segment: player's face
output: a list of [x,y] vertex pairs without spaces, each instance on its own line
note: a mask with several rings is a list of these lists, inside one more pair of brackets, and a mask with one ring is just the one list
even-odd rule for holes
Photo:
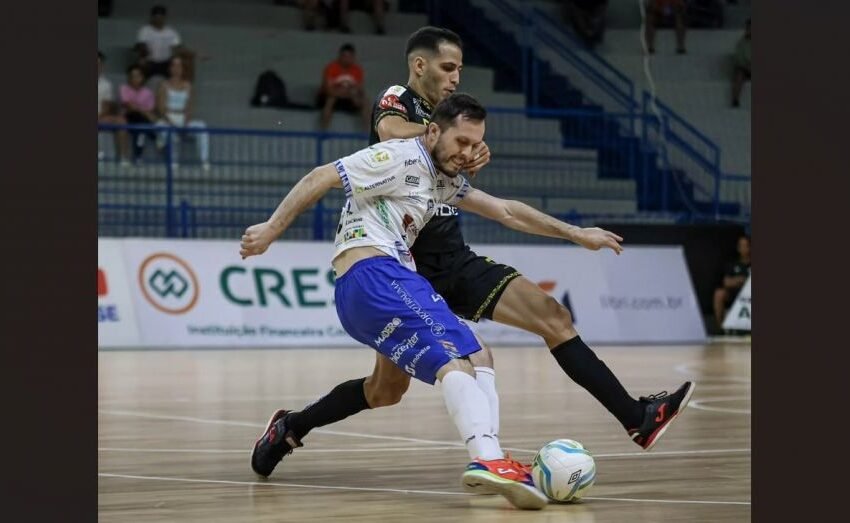
[[483,141],[485,130],[485,121],[470,121],[459,116],[453,125],[441,132],[436,123],[429,124],[428,133],[435,137],[436,143],[431,153],[432,158],[436,167],[445,174],[453,178],[472,160],[472,148]]
[[463,67],[462,62],[462,51],[458,46],[444,41],[438,48],[439,52],[426,60],[422,77],[422,83],[425,91],[423,94],[431,101],[437,103],[447,97],[455,91],[460,81],[460,73]]

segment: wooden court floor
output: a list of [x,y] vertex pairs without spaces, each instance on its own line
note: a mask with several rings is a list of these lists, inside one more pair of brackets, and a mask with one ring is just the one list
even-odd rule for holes
[[744,343],[681,347],[594,347],[634,396],[672,390],[689,378],[698,383],[689,407],[651,453],[644,452],[629,440],[617,422],[587,393],[566,377],[545,348],[495,348],[497,383],[501,398],[501,441],[517,458],[528,462],[540,446],[553,439],[567,437],[581,441],[597,458],[597,480],[582,504],[550,505],[538,513],[514,510],[503,498],[465,495],[460,488],[460,474],[469,458],[445,410],[441,392],[415,381],[400,405],[359,414],[334,425],[318,429],[305,438],[305,446],[286,458],[267,481],[255,476],[249,466],[249,451],[272,411],[279,407],[300,408],[340,382],[371,372],[374,355],[369,349],[159,351],[99,352],[98,501],[100,522],[378,521],[549,522],[583,523],[701,521],[750,521],[750,346]]

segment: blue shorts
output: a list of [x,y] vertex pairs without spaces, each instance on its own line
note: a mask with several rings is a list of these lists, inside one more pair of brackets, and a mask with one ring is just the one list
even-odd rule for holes
[[356,263],[335,282],[335,299],[338,316],[346,332],[356,340],[372,347],[395,363],[398,367],[411,376],[430,384],[434,384],[438,370],[453,359],[464,357],[482,349],[472,331],[453,314],[443,299],[422,276],[404,267],[391,257],[381,256],[362,260]]

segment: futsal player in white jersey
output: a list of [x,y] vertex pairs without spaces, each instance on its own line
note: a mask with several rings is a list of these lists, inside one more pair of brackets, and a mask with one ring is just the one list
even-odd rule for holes
[[[525,205],[514,205],[473,188],[459,172],[469,161],[472,149],[484,140],[486,110],[472,97],[464,94],[452,94],[437,105],[424,135],[413,139],[384,141],[312,171],[293,188],[268,221],[248,228],[242,238],[240,254],[244,257],[261,254],[293,223],[294,219],[332,188],[344,188],[347,198],[336,234],[333,266],[336,273],[335,300],[340,323],[354,339],[377,350],[409,375],[432,385],[440,379],[447,408],[472,458],[461,480],[468,491],[502,494],[517,508],[538,509],[546,505],[546,497],[535,488],[524,466],[505,456],[491,428],[489,399],[475,381],[474,363],[481,348],[471,330],[455,316],[426,279],[415,272],[415,264],[409,249],[439,203],[454,205],[526,233],[568,239],[574,235],[573,227]],[[294,446],[273,415],[252,456],[252,467],[261,474],[274,468],[284,452]],[[598,228],[583,229],[585,245],[594,250],[605,247],[620,253],[619,236]]]

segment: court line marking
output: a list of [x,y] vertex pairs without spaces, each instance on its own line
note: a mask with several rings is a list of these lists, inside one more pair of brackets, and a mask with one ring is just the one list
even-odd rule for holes
[[[116,411],[98,410],[99,413],[113,415],[191,422],[222,425],[254,427],[265,428],[263,424],[251,422],[209,419],[192,417],[163,415],[126,411]],[[435,440],[429,440],[398,436],[391,436],[353,432],[331,431],[319,428],[311,432],[333,435],[359,437],[373,439],[396,441],[402,441],[414,443],[423,443],[454,448],[465,448],[465,444],[458,442]],[[749,452],[751,449],[736,449],[665,451],[599,454],[594,454],[594,458],[621,457],[649,457],[658,456],[700,454],[731,452]],[[538,450],[503,446],[503,450],[535,454]],[[689,407],[693,404],[694,400],[690,400]]]
[[707,398],[698,400],[692,400],[689,402],[688,407],[700,410],[719,412],[737,414],[751,415],[751,409],[738,409],[723,407],[706,406],[705,403],[710,403],[732,401],[751,400],[750,396],[730,396],[728,397]]
[[[225,484],[245,486],[264,486],[287,487],[324,490],[338,490],[399,493],[407,494],[444,495],[464,496],[469,497],[474,495],[463,492],[394,489],[390,488],[333,486],[327,485],[311,485],[288,483],[249,481],[219,480],[150,476],[104,473],[98,473],[98,477],[179,482],[194,483]],[[589,500],[652,503],[683,504],[710,504],[733,505],[750,505],[750,502],[732,501],[673,500],[640,499],[636,498],[590,497],[585,497]]]
[[[721,454],[750,453],[750,448],[733,448],[731,449],[709,449],[647,452],[605,453],[593,454],[594,459],[615,458],[645,458],[675,456],[704,455]],[[249,454],[251,449],[189,449],[167,448],[138,448],[116,447],[99,447],[98,452],[158,453],[183,453],[206,454]],[[303,449],[296,451],[300,454],[305,453],[335,453],[358,452],[393,452],[416,451],[445,450],[466,450],[455,446],[431,446],[427,447],[386,447],[337,449],[333,448],[323,449]]]

